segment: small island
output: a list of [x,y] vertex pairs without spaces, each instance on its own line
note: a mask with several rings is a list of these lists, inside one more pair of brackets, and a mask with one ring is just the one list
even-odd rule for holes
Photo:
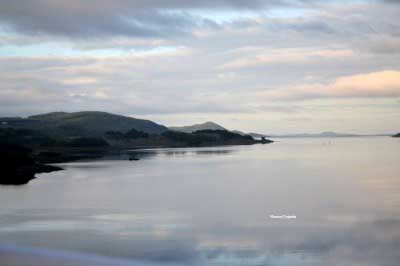
[[[182,132],[180,128],[171,129],[148,120],[139,119],[101,112],[90,111],[73,113],[57,112],[23,118],[0,118],[0,160],[6,166],[5,171],[0,180],[1,185],[15,185],[26,184],[38,173],[57,171],[63,169],[48,164],[76,161],[82,159],[93,159],[116,153],[120,154],[133,149],[158,148],[205,147],[210,146],[266,144],[274,142],[265,138],[255,139],[251,136],[236,133],[221,127],[215,127],[215,124],[209,123],[213,128],[200,127],[190,131]],[[129,161],[135,161],[139,159],[128,155]]]
[[400,133],[398,133],[394,135],[391,137],[400,138]]

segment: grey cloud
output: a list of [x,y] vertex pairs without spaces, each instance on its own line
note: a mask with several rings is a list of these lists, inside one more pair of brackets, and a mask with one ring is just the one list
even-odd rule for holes
[[331,34],[336,32],[336,30],[326,23],[321,21],[307,21],[298,23],[292,25],[292,27],[294,30],[303,32],[305,31],[321,33]]
[[[110,13],[105,10],[101,10],[92,13],[81,10],[76,11],[64,10],[59,6],[49,11],[46,6],[40,7],[25,8],[22,10],[7,9],[7,4],[1,9],[0,18],[4,22],[19,32],[25,34],[36,35],[40,34],[44,35],[48,34],[58,36],[76,37],[91,38],[89,37],[119,36],[153,37],[162,36],[166,37],[170,34],[185,33],[186,29],[194,25],[194,21],[187,15],[183,14],[176,14],[172,15],[153,10],[135,11],[132,17],[128,14],[118,13]],[[39,9],[33,14],[31,13],[34,8]],[[42,9],[43,13],[38,10]]]
[[[381,3],[357,5],[330,5],[325,2],[313,1],[197,1],[97,1],[95,6],[86,2],[74,1],[70,2],[58,1],[28,1],[23,4],[0,0],[2,7],[0,11],[0,20],[26,36],[0,36],[0,44],[24,44],[54,41],[54,37],[67,37],[74,40],[73,47],[84,50],[108,48],[133,49],[150,49],[157,46],[176,45],[200,46],[204,43],[208,49],[225,50],[242,44],[286,47],[290,45],[306,46],[312,44],[334,45],[339,44],[366,46],[369,39],[374,36],[399,36],[400,26],[392,19],[399,16],[399,10]],[[236,19],[231,22],[219,23],[194,15],[191,11],[199,8],[207,8],[211,10],[234,9],[239,13],[243,8],[252,9],[259,15],[257,19]],[[262,15],[256,11],[280,5],[293,7],[307,7],[318,12],[290,17],[274,18]],[[202,32],[215,34],[207,37],[201,36]],[[253,31],[259,33],[249,35]]]
[[82,37],[123,36],[148,37],[167,36],[184,33],[198,23],[209,23],[206,21],[198,20],[189,15],[184,11],[198,8],[249,9],[286,4],[284,0],[266,1],[257,0],[249,1],[238,0],[200,1],[186,1],[182,0],[168,1],[157,0],[153,1],[138,0],[134,1],[101,1],[91,2],[74,0],[70,1],[57,1],[43,0],[37,1],[29,0],[25,2],[1,0],[0,21],[21,33],[34,35],[41,34],[48,34],[57,36]]

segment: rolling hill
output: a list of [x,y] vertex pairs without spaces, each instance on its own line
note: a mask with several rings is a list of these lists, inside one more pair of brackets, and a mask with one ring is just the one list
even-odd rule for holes
[[169,127],[170,130],[187,133],[190,133],[201,130],[227,130],[223,127],[213,122],[208,121],[208,122],[197,124],[192,125],[188,126],[174,127]]
[[160,125],[154,122],[147,120],[139,119],[97,111],[85,111],[72,113],[62,112],[55,112],[31,116],[27,118],[0,118],[1,124],[8,127],[30,129],[39,131],[51,136],[101,136],[108,131],[115,131],[126,132],[134,128],[137,130],[152,134],[159,134],[168,130],[165,126]]

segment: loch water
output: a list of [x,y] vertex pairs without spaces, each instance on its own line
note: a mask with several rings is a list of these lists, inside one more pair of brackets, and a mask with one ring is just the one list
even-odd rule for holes
[[400,260],[400,139],[384,137],[278,139],[275,143],[267,145],[234,146],[203,148],[159,149],[135,151],[135,161],[112,158],[61,164],[65,171],[41,174],[25,186],[0,186],[0,245],[8,245],[68,251],[167,265],[364,265],[397,266]]

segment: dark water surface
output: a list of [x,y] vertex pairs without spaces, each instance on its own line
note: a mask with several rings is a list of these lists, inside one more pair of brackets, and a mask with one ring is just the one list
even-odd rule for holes
[[[271,145],[152,150],[137,152],[140,161],[104,160],[63,164],[66,170],[42,175],[25,186],[15,187],[0,187],[0,244],[7,244],[83,252],[127,259],[136,259],[158,264],[207,265],[361,265],[399,266],[400,261],[400,140],[387,137],[369,138],[303,139],[282,139]],[[292,215],[297,219],[273,219],[269,216]]]

